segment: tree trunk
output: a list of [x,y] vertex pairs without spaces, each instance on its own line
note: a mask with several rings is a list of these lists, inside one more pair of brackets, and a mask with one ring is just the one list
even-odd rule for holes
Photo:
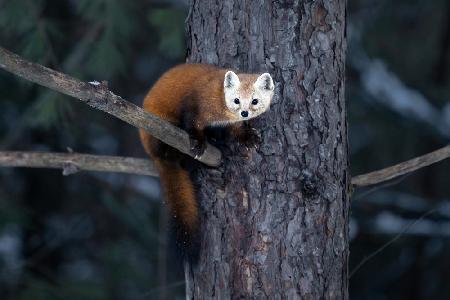
[[188,21],[188,61],[209,63],[248,72],[270,72],[276,83],[276,95],[270,110],[252,124],[261,134],[263,140],[257,149],[248,149],[232,142],[223,149],[223,166],[217,169],[204,168],[200,172],[200,198],[202,213],[202,250],[199,264],[195,267],[186,266],[187,298],[203,299],[210,298],[227,299],[231,298],[308,299],[348,299],[347,263],[348,259],[348,220],[349,204],[347,191],[349,186],[347,154],[347,128],[344,96],[345,22],[346,0],[325,1],[213,0],[203,1],[193,0]]

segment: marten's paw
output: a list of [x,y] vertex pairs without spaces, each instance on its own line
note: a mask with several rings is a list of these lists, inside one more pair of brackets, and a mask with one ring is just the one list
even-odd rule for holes
[[196,159],[201,156],[202,156],[206,148],[206,142],[203,140],[201,140],[190,138],[190,145],[191,145],[190,149],[193,154],[194,154]]
[[243,145],[248,148],[252,148],[252,147],[256,148],[260,145],[261,141],[261,137],[258,131],[255,129],[251,127],[247,127],[238,138],[239,143]]

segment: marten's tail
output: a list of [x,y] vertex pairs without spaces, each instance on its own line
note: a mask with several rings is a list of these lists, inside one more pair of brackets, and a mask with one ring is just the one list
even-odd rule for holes
[[182,251],[185,258],[194,263],[198,258],[199,250],[199,226],[198,205],[193,184],[188,172],[180,166],[178,162],[171,162],[163,160],[155,160],[155,164],[159,172],[161,183],[172,219],[178,248]]

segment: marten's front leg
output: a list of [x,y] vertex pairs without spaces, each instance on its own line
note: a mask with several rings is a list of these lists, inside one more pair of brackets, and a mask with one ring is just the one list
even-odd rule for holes
[[204,132],[204,128],[198,128],[194,127],[193,130],[187,132],[190,134],[190,142],[191,148],[190,150],[195,154],[195,158],[199,157],[204,153],[206,146],[206,140]]
[[189,134],[190,140],[190,150],[197,158],[203,154],[206,147],[206,139],[204,133],[205,123],[202,119],[199,113],[199,109],[196,104],[195,99],[188,95],[184,101],[185,107],[181,111],[180,118],[179,127],[184,130]]
[[204,152],[206,147],[206,138],[204,132],[205,127],[201,121],[193,119],[190,120],[185,120],[182,124],[181,128],[185,130],[189,134],[190,140],[190,149],[193,154],[197,157],[201,156]]
[[235,124],[230,126],[229,129],[230,136],[241,144],[242,144],[248,147],[255,147],[260,144],[261,140],[260,136],[257,132],[251,125],[246,122],[245,123],[243,122],[244,123]]

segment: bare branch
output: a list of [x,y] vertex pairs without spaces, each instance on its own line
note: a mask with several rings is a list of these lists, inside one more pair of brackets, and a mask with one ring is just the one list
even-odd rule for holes
[[410,173],[422,168],[438,162],[450,157],[450,145],[447,146],[432,152],[398,164],[376,171],[354,177],[351,181],[352,185],[356,187],[360,187],[372,185],[384,182],[395,178],[405,174]]
[[[96,155],[72,153],[55,153],[33,152],[9,151],[0,151],[0,167],[20,167],[43,168],[52,168],[63,169],[63,175],[69,175],[82,170],[89,171],[117,172],[140,175],[159,176],[152,161],[147,159],[113,156]],[[450,144],[448,146],[427,154],[387,168],[354,177],[351,182],[353,186],[358,187],[368,186],[381,183],[415,171],[422,168],[438,162],[450,157]]]
[[[192,147],[189,135],[184,131],[161,119],[145,111],[139,107],[125,100],[108,90],[106,83],[95,85],[80,81],[70,76],[45,67],[41,65],[29,62],[3,48],[0,47],[0,68],[33,82],[78,99],[96,109],[104,111],[138,128],[141,128],[147,131],[156,138],[186,154],[195,157],[195,153],[191,152]],[[217,166],[220,164],[221,154],[219,150],[209,144],[207,144],[204,154],[196,159],[210,166]]]
[[157,172],[152,161],[148,159],[143,159],[126,157],[110,156],[102,156],[85,154],[71,153],[52,153],[30,152],[16,152],[2,151],[0,154],[0,167],[20,167],[43,168],[51,168],[62,169],[64,175],[70,175],[82,170],[89,171],[116,172],[141,175],[158,176]]

